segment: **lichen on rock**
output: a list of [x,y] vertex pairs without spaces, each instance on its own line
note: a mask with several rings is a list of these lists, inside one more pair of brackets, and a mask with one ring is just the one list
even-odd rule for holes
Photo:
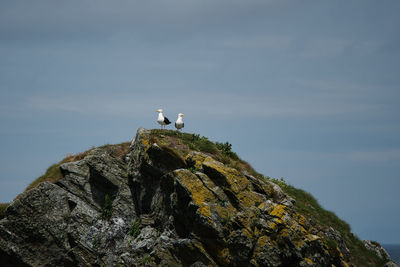
[[[191,137],[178,132],[166,131],[152,131],[140,128],[126,155],[116,155],[104,148],[92,149],[76,161],[63,163],[60,167],[63,178],[54,183],[46,182],[24,193],[7,208],[5,216],[0,222],[0,266],[250,266],[354,266],[347,237],[334,228],[321,225],[299,212],[295,199],[287,194],[276,183],[248,174],[253,172],[233,167],[220,161],[221,156],[208,140],[204,139],[206,151],[195,151],[190,148]],[[373,257],[365,259],[366,265],[377,263]],[[202,139],[193,135],[200,148]],[[390,261],[384,254],[382,261]]]

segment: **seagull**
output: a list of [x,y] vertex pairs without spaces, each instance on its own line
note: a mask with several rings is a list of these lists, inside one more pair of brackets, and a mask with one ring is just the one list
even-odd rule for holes
[[183,113],[179,113],[178,116],[178,118],[176,122],[175,123],[175,128],[179,130],[181,130],[184,126],[183,118],[184,114]]
[[162,109],[158,109],[155,111],[159,113],[158,116],[157,122],[161,125],[161,129],[162,129],[164,125],[164,129],[166,124],[167,125],[171,123],[166,116],[165,118],[162,113],[163,111]]

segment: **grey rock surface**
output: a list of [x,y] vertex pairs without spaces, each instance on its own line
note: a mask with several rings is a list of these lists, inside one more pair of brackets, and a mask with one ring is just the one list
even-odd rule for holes
[[386,260],[390,260],[390,257],[386,250],[378,243],[374,241],[368,240],[363,240],[364,246],[368,249],[372,251],[376,254],[382,259]]
[[[0,221],[0,265],[5,267],[12,266],[236,266],[349,266],[350,251],[340,233],[332,228],[323,228],[296,212],[294,199],[285,194],[279,186],[269,181],[264,181],[229,167],[206,154],[190,150],[185,157],[151,138],[150,131],[140,128],[131,144],[128,154],[118,158],[104,148],[93,149],[84,158],[74,162],[65,163],[60,166],[63,178],[55,183],[44,182],[35,188],[24,193],[7,208],[5,218]],[[387,253],[367,242],[366,246],[385,259],[389,260]],[[333,248],[328,246],[327,240],[333,240],[337,246]]]

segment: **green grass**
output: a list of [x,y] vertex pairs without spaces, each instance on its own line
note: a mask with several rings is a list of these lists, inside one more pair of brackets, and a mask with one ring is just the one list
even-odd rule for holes
[[170,130],[164,130],[153,129],[151,132],[152,136],[165,139],[164,137],[167,136],[172,137],[179,140],[181,144],[185,145],[188,149],[213,154],[217,152],[218,150],[217,146],[212,142],[207,139],[209,138],[196,134],[182,133],[182,132]]
[[107,194],[106,193],[104,204],[101,211],[101,216],[100,214],[101,219],[105,220],[109,220],[112,216],[112,202],[109,195]]
[[151,142],[156,142],[162,146],[173,150],[183,158],[192,150],[205,153],[228,166],[236,169],[241,172],[244,171],[258,178],[263,178],[264,176],[253,169],[249,163],[239,158],[237,154],[232,151],[232,146],[229,142],[221,143],[218,142],[214,143],[207,138],[196,134],[192,134],[171,130],[165,130],[153,129],[151,132]]
[[5,211],[10,204],[11,203],[0,203],[0,219],[4,218],[5,216]]
[[[286,183],[283,178],[277,179],[267,177],[265,178],[279,185],[283,190],[287,194],[296,200],[295,207],[297,212],[307,218],[311,218],[315,222],[324,228],[332,227],[334,229],[340,232],[347,246],[351,252],[351,262],[357,266],[383,266],[384,262],[376,254],[365,248],[365,247],[361,240],[351,232],[351,228],[349,224],[337,217],[333,212],[325,210],[312,195],[302,189],[298,189]],[[330,250],[334,250],[337,245],[335,241],[331,240],[327,240],[327,244]]]
[[140,233],[140,225],[139,221],[133,221],[131,225],[128,230],[128,234],[134,238],[136,238]]

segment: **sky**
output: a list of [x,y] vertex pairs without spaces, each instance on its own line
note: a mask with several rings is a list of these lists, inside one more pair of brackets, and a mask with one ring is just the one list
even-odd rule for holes
[[400,29],[400,1],[344,0],[319,1],[315,0],[171,0],[167,1],[101,0],[75,0],[65,1],[43,0],[1,0],[0,8],[0,202],[9,202],[52,164],[61,160],[68,154],[82,152],[94,146],[131,141],[139,127],[158,128],[156,109],[161,108],[170,120],[175,120],[179,112],[185,113],[185,132],[201,134],[213,141],[230,142],[233,150],[264,175],[284,179],[289,183],[310,192],[323,207],[334,212],[351,225],[352,231],[362,239],[371,239],[385,244],[400,243],[400,116]]

